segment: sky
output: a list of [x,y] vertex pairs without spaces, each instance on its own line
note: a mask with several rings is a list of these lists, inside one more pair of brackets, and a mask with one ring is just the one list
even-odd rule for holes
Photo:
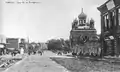
[[[72,21],[76,18],[78,17],[78,16],[81,12],[81,8],[84,8],[84,13],[86,13],[89,19],[92,18],[95,20],[95,27],[97,30],[98,35],[100,32],[100,12],[96,8],[103,4],[106,0],[35,0],[33,1],[35,2],[40,2],[35,4],[31,3],[25,3],[19,4],[15,2],[20,1],[24,1],[24,2],[28,1],[32,1],[34,0],[2,0],[1,2],[2,4],[1,8],[2,12],[1,11],[2,16],[1,21],[1,27],[3,28],[0,28],[3,34],[7,37],[13,37],[17,38],[18,37],[23,38],[27,38],[27,37],[32,41],[46,42],[47,40],[55,38],[61,38],[68,39],[70,34],[71,26]],[[15,3],[5,3],[8,1],[12,1]]]

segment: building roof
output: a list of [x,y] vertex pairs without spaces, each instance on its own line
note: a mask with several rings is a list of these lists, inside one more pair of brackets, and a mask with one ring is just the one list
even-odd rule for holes
[[96,31],[96,29],[80,29],[78,30],[71,30],[74,31]]
[[107,4],[110,0],[107,1],[103,4],[96,8],[98,9],[98,10]]
[[109,10],[111,10],[116,7],[119,7],[120,5],[120,0],[108,0],[100,6],[96,8],[102,13],[105,13]]

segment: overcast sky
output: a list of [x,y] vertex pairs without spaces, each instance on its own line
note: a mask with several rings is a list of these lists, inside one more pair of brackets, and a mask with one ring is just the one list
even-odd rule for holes
[[[2,22],[3,34],[8,37],[24,37],[24,38],[28,37],[33,41],[39,41],[44,42],[48,40],[48,39],[57,38],[65,38],[65,39],[69,38],[71,28],[71,24],[75,17],[76,19],[81,12],[81,8],[84,8],[84,11],[88,16],[90,18],[92,17],[95,21],[95,26],[99,34],[100,32],[100,14],[98,10],[97,11],[97,7],[104,3],[107,0],[33,0],[37,2],[42,2],[40,3],[32,4],[34,3],[26,4],[16,4],[18,3],[11,4],[5,3],[5,1],[9,1],[7,0],[3,0],[2,5]],[[10,1],[15,1],[13,0],[9,0]],[[24,1],[26,0],[22,0]],[[15,0],[16,1],[18,0]]]

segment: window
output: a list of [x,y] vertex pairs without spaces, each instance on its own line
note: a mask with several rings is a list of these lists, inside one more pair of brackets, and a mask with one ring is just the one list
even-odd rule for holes
[[81,20],[79,20],[79,24],[82,24],[83,21]]
[[81,24],[83,24],[83,20],[81,20]]
[[86,23],[86,20],[84,20],[84,23]]
[[104,16],[104,23],[105,25],[103,26],[107,27],[106,16]]
[[109,19],[108,15],[106,15],[106,20],[107,28],[108,30],[110,26]]
[[109,29],[109,22],[108,15],[105,15],[104,18],[104,27],[105,31]]
[[87,36],[85,36],[85,39],[88,40],[90,38]]
[[115,19],[115,11],[113,11],[112,14],[112,20],[111,20],[114,25],[115,26],[116,26]]
[[[114,15],[114,12],[110,12],[109,15],[110,19],[109,17],[110,21],[109,24],[109,28],[111,28],[111,26],[113,26],[114,22],[114,17],[113,19]],[[111,24],[112,24],[112,25],[111,25]]]
[[81,24],[81,20],[79,20],[79,24]]
[[116,26],[115,19],[115,11],[111,11],[113,12],[110,12],[110,19],[109,28],[114,28],[112,27]]
[[120,24],[120,9],[118,9],[118,16],[119,26]]

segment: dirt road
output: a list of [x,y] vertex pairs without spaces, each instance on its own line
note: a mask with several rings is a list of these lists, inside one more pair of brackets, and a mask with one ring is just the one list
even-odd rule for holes
[[4,72],[68,72],[64,67],[58,64],[50,59],[51,55],[52,57],[57,55],[55,55],[55,54],[49,51],[45,51],[43,55],[42,56],[38,55],[32,55],[25,58],[21,61],[17,63],[11,67],[5,70]]

